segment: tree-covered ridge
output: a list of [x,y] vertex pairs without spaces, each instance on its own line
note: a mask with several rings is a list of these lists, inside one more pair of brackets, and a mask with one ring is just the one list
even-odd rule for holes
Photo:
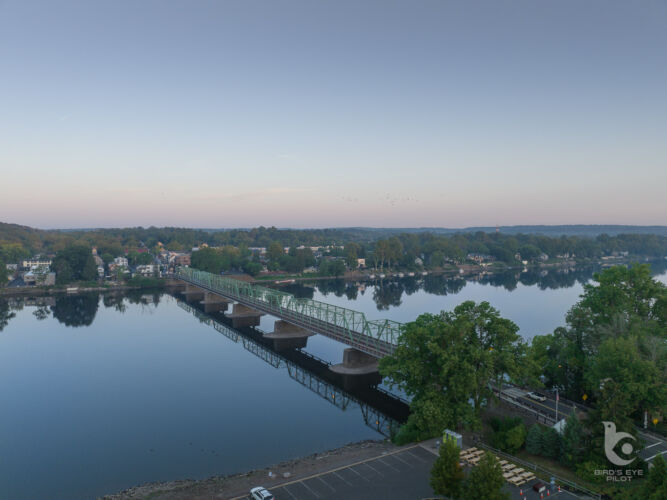
[[172,250],[187,250],[204,243],[210,246],[259,247],[267,248],[273,243],[286,247],[315,247],[331,245],[340,246],[358,243],[355,253],[359,258],[367,258],[377,265],[410,264],[417,256],[436,266],[447,260],[461,260],[469,254],[488,255],[502,262],[514,262],[517,254],[528,260],[544,254],[548,256],[574,256],[579,259],[590,259],[621,252],[643,257],[664,257],[667,253],[667,236],[656,234],[620,234],[613,236],[602,234],[594,237],[582,236],[547,236],[539,234],[510,234],[490,232],[467,232],[461,231],[444,234],[426,231],[408,230],[404,231],[360,228],[314,229],[299,230],[264,227],[218,231],[198,229],[169,227],[128,228],[66,231],[40,230],[18,225],[0,223],[0,258],[8,262],[39,252],[53,253],[73,245],[97,246],[100,254],[107,252],[117,256],[121,250],[141,247],[152,248],[159,242]]

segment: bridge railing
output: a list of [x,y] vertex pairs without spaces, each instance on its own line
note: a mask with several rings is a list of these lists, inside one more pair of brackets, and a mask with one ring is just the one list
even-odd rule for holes
[[218,291],[226,296],[243,302],[257,305],[266,310],[280,314],[291,313],[300,317],[314,320],[336,326],[350,332],[361,334],[393,345],[397,345],[402,326],[399,322],[388,320],[368,320],[364,313],[310,299],[298,298],[288,293],[190,268],[180,267],[175,273],[177,277],[192,283],[201,285],[213,291]]

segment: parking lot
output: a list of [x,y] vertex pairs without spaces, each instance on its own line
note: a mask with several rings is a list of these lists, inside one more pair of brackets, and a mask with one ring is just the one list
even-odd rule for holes
[[[441,498],[434,494],[429,484],[430,471],[436,458],[435,449],[425,443],[397,451],[299,479],[272,484],[268,481],[262,485],[270,490],[277,500],[329,500],[333,499],[366,500],[372,498],[380,498],[388,500],[416,500]],[[504,485],[513,500],[538,500],[555,497],[564,500],[572,500],[583,498],[564,491],[554,491],[539,493],[533,490],[532,486],[541,480],[534,479],[518,487],[508,484]],[[249,495],[233,497],[231,500],[252,500]]]
[[[296,500],[335,499],[366,500],[370,498],[399,499],[411,499],[432,498],[433,494],[429,484],[429,474],[436,456],[419,445],[391,453],[305,478],[273,486],[266,484],[277,500]],[[236,499],[249,498],[245,496]]]

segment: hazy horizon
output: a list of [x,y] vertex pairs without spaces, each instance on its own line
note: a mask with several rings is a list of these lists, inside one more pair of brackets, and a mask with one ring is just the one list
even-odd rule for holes
[[195,1],[36,1],[0,0],[0,171],[5,179],[0,198],[0,219],[39,228],[170,226],[199,227],[448,227],[585,224],[657,225],[666,223],[667,147],[667,4],[655,1],[638,4],[616,1],[415,2]]
[[[334,230],[353,229],[386,230],[400,230],[419,231],[444,230],[451,231],[477,229],[503,230],[526,227],[531,228],[557,228],[561,227],[582,228],[608,227],[617,228],[627,227],[638,228],[667,228],[667,225],[655,224],[589,224],[576,223],[572,224],[516,224],[497,226],[486,225],[474,226],[341,226],[272,226],[264,224],[253,226],[178,226],[148,224],[146,225],[106,226],[60,226],[48,227],[26,226],[35,229],[49,231],[74,231],[81,230],[86,231],[111,229],[144,228],[154,227],[159,228],[172,227],[177,228],[197,230],[225,231],[238,230],[250,230],[254,228],[263,227],[267,228],[274,227],[279,230],[320,230],[329,229]],[[17,223],[0,220],[0,223],[11,224]]]

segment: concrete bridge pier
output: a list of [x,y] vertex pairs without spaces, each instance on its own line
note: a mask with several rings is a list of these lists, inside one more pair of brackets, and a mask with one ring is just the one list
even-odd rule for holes
[[379,384],[383,380],[378,370],[379,360],[373,356],[353,348],[345,348],[343,356],[343,363],[330,366],[330,370],[335,373],[342,376],[344,388],[348,390],[359,387]]
[[274,331],[263,335],[264,338],[273,340],[273,346],[276,351],[281,351],[285,350],[305,347],[307,344],[307,338],[315,334],[314,333],[297,326],[289,323],[283,320],[279,320],[274,323]]
[[231,300],[211,292],[205,292],[203,300],[200,302],[204,307],[204,311],[207,313],[211,312],[226,311],[229,303],[233,302]]
[[196,286],[192,285],[186,284],[185,290],[182,292],[185,297],[186,302],[190,302],[203,299],[205,294],[204,290]]
[[254,326],[259,326],[261,316],[266,314],[239,303],[233,305],[232,313],[226,313],[226,317],[232,319],[232,324],[233,328],[247,327]]

